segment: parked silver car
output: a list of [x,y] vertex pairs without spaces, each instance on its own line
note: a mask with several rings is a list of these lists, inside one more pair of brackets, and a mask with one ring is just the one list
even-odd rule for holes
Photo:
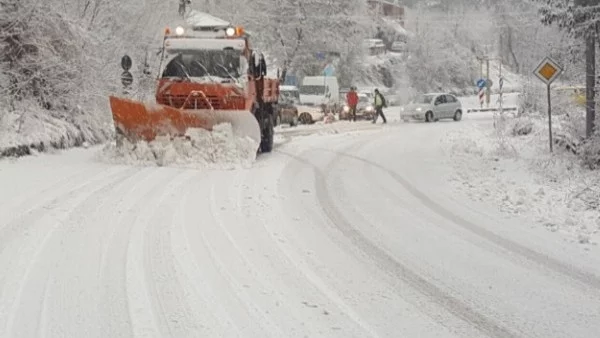
[[453,95],[445,93],[429,93],[418,96],[407,105],[401,108],[401,119],[406,122],[411,119],[419,120],[423,120],[427,122],[437,121],[440,119],[449,119],[451,118],[459,122],[462,118],[463,110],[460,101]]

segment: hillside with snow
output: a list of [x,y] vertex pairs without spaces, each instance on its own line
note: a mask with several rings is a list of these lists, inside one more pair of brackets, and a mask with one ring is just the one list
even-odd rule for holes
[[[536,7],[517,3],[518,15],[508,2],[493,8],[480,1],[461,0],[451,7],[423,1],[413,1],[405,9],[403,24],[374,12],[362,1],[297,4],[285,1],[276,3],[260,0],[242,4],[232,0],[214,1],[192,2],[186,9],[187,20],[202,20],[198,13],[207,12],[229,22],[244,26],[252,35],[252,46],[269,57],[269,75],[274,76],[283,69],[299,74],[321,74],[323,63],[314,56],[324,51],[338,54],[337,74],[342,88],[357,85],[367,88],[382,88],[387,95],[404,104],[418,92],[446,91],[461,95],[476,93],[475,80],[481,77],[480,57],[490,57],[490,77],[494,83],[491,92],[497,92],[501,65],[505,91],[527,91],[523,97],[530,102],[539,101],[540,91],[531,89],[538,84],[530,72],[546,54],[563,63],[569,62],[570,48],[559,48],[567,39],[554,28],[539,24],[535,30],[527,29],[537,17]],[[136,99],[152,101],[162,35],[165,27],[175,25],[184,19],[177,14],[177,3],[153,0],[130,4],[112,0],[100,2],[93,8],[81,3],[63,10],[56,0],[43,1],[12,1],[0,11],[0,26],[9,28],[0,32],[0,50],[3,56],[0,62],[0,155],[20,155],[48,149],[101,143],[112,139],[114,132],[108,100],[108,95],[122,95],[120,58],[127,53],[133,60],[133,84],[126,95]],[[406,38],[406,50],[400,53],[388,51],[380,55],[371,55],[364,49],[364,40],[375,38],[381,28],[389,45],[401,36]],[[572,61],[572,70],[560,79],[568,85],[581,78],[581,62]],[[532,104],[533,110],[539,110],[539,105]]]

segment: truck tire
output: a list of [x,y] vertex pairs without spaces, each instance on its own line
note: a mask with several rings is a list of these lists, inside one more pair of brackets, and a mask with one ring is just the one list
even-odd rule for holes
[[260,151],[263,153],[267,153],[272,151],[274,142],[274,123],[272,114],[267,113],[264,117],[263,122],[261,126],[261,138]]

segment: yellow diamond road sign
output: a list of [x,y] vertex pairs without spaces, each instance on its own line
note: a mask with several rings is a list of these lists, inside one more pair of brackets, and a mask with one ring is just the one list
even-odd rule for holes
[[538,78],[547,84],[550,84],[562,73],[563,69],[555,62],[549,58],[545,58],[535,70],[534,73]]

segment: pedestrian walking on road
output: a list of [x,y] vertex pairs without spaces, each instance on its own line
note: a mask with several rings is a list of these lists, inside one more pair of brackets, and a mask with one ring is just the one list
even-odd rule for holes
[[352,121],[356,121],[356,111],[359,99],[355,87],[351,87],[349,92],[346,94],[347,104],[349,108],[349,117],[348,119]]
[[383,112],[383,108],[388,106],[384,97],[381,93],[380,93],[378,89],[375,89],[375,96],[374,100],[375,100],[374,104],[375,108],[375,116],[372,122],[374,125],[380,115],[383,119],[383,123],[386,124],[387,120]]

